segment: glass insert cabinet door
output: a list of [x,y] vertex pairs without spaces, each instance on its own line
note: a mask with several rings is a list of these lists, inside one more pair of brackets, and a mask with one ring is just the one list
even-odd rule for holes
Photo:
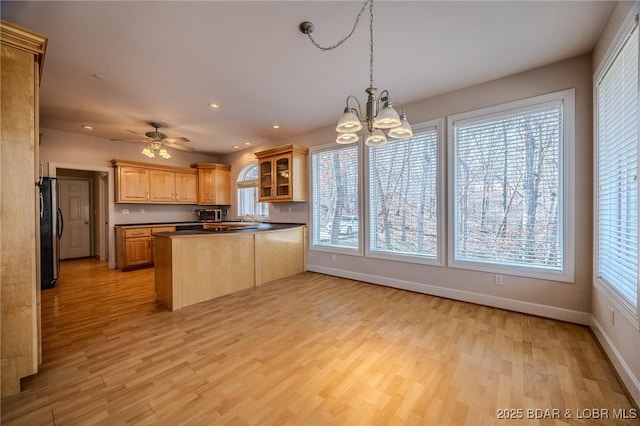
[[259,178],[260,182],[259,186],[260,190],[260,198],[269,198],[273,197],[273,190],[272,167],[272,163],[271,159],[267,159],[259,161]]
[[289,197],[291,185],[290,186],[291,178],[291,155],[282,155],[274,158],[276,173],[276,197]]

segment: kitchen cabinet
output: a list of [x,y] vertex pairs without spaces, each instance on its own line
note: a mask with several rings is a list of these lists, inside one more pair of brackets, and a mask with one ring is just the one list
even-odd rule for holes
[[39,177],[39,85],[47,41],[45,37],[2,20],[0,25],[1,59],[0,75],[2,83],[0,87],[1,108],[0,115],[0,133],[2,137],[0,148],[0,167],[2,171],[0,186],[3,204],[0,214],[0,302],[1,351],[0,391],[2,398],[20,392],[21,378],[37,373],[41,357],[40,310],[39,237],[39,191],[37,185]]
[[170,166],[152,165],[143,163],[119,160],[111,160],[116,170],[116,203],[170,204],[197,204],[197,173],[191,169]]
[[197,176],[195,172],[179,172],[149,169],[150,194],[149,201],[153,203],[180,204],[197,204]]
[[135,226],[131,227],[118,227],[116,234],[116,245],[117,267],[124,270],[136,267],[147,266],[153,265],[154,255],[154,239],[153,234],[160,232],[170,232],[175,231],[175,226],[164,226],[146,227]]
[[215,163],[197,163],[190,166],[197,169],[198,183],[198,192],[197,203],[200,205],[231,205],[231,184],[230,171],[231,167],[227,165]]
[[118,168],[116,176],[116,202],[145,203],[149,201],[149,192],[150,188],[149,173],[149,169],[140,167],[124,166]]
[[308,149],[294,145],[286,145],[281,147],[255,153],[258,163],[259,175],[258,179],[259,191],[258,197],[260,202],[307,202],[307,159]]

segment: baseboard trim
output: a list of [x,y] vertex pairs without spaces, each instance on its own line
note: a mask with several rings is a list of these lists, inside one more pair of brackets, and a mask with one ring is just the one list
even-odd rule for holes
[[307,265],[307,270],[314,272],[376,284],[441,297],[499,308],[583,325],[590,325],[591,317],[590,313],[577,311],[545,305],[493,296],[421,283],[378,276],[316,265]]
[[591,316],[590,326],[596,337],[626,388],[632,398],[637,406],[640,407],[640,381],[635,376],[605,331],[595,317]]

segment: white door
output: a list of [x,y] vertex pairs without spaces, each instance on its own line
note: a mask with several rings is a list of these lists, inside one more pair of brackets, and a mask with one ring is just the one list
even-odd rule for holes
[[61,210],[63,221],[63,230],[60,242],[60,258],[65,259],[87,257],[91,256],[90,243],[90,224],[89,191],[89,182],[85,180],[75,180],[59,179],[59,205]]

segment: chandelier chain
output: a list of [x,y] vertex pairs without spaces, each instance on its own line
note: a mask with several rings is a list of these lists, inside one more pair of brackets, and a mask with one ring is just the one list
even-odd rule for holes
[[373,88],[373,72],[374,52],[373,29],[373,12],[374,0],[370,0],[370,87]]
[[356,18],[353,26],[349,34],[335,44],[330,46],[325,47],[318,44],[313,38],[310,32],[306,34],[309,39],[313,45],[322,51],[327,51],[332,50],[340,46],[350,38],[353,34],[358,25],[362,15],[367,5],[367,4],[371,3],[371,8],[373,4],[373,0],[366,0],[363,5]]

